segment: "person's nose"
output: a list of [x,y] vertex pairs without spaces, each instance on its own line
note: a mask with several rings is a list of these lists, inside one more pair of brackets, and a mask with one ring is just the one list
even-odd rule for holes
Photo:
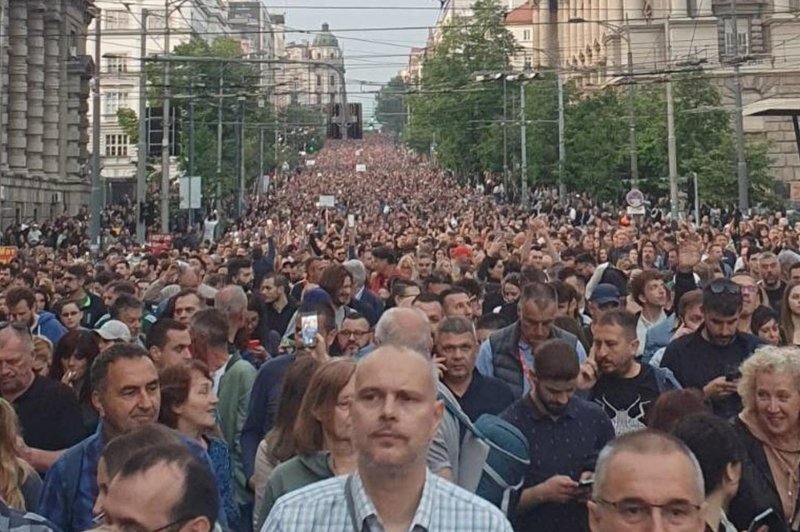
[[397,407],[398,407],[396,399],[392,394],[387,395],[383,402],[381,412],[381,416],[383,420],[390,419],[396,419],[397,413]]

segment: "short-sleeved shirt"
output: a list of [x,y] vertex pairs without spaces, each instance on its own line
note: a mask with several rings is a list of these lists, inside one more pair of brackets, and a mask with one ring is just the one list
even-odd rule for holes
[[477,370],[473,370],[472,381],[463,395],[459,397],[455,394],[460,405],[469,418],[474,422],[483,414],[489,414],[498,415],[514,402],[514,394],[506,383],[496,378],[483,376]]
[[53,451],[69,448],[82,440],[85,435],[81,408],[76,395],[69,387],[59,381],[43,377],[37,375],[29,388],[13,402],[20,424],[24,441],[31,448]]
[[[603,447],[615,437],[614,429],[609,419],[599,406],[576,396],[571,399],[562,415],[555,419],[540,410],[527,394],[510,406],[501,417],[518,428],[528,439],[531,461],[524,479],[523,489],[538,485],[555,475],[565,475],[577,481],[583,471],[593,471],[599,454]],[[565,504],[545,503],[536,506],[518,515],[514,521],[515,530],[534,530],[568,532],[584,532],[588,529],[586,505],[574,501]]]

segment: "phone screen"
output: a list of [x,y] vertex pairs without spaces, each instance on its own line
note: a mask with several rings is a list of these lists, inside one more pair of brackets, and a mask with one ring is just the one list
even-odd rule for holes
[[312,347],[316,345],[316,339],[318,331],[318,317],[316,313],[302,314],[301,317],[302,343],[304,347]]
[[353,214],[349,214],[347,218],[348,220],[348,226],[352,228],[353,227],[355,226],[355,217]]

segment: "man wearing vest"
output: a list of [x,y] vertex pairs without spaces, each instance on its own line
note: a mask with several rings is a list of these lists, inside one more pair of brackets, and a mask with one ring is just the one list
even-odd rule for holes
[[586,361],[586,351],[575,336],[553,325],[557,312],[557,298],[555,289],[548,284],[532,283],[522,287],[518,305],[519,319],[511,325],[495,332],[481,345],[476,365],[479,372],[485,376],[497,378],[508,384],[517,399],[530,392],[530,385],[527,375],[533,366],[533,350],[542,343],[551,339],[560,339],[574,347],[580,363]]

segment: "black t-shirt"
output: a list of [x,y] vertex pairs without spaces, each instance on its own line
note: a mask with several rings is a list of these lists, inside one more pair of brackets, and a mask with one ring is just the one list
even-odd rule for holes
[[75,394],[68,386],[56,380],[36,376],[30,388],[13,402],[20,424],[24,441],[31,448],[53,451],[65,449],[81,441],[85,436],[81,409]]
[[297,305],[293,300],[289,300],[281,312],[277,312],[273,305],[265,303],[263,308],[264,312],[265,323],[267,331],[276,331],[282,337],[286,332],[291,320],[297,309]]
[[655,375],[655,371],[649,364],[643,364],[638,375],[632,378],[623,378],[615,376],[605,375],[600,378],[590,392],[589,399],[599,405],[610,418],[617,436],[646,428],[645,421],[647,414],[660,393]]
[[781,310],[781,305],[786,285],[782,280],[777,287],[772,289],[764,288],[768,298],[770,306],[776,313],[780,314]]
[[511,390],[506,383],[498,379],[481,375],[478,371],[474,369],[472,381],[463,396],[459,397],[455,394],[462,408],[469,418],[474,422],[483,414],[489,414],[498,415],[514,402],[515,398]]
[[[680,384],[685,388],[694,388],[701,389],[713,379],[736,372],[743,361],[749,357],[757,347],[765,343],[757,337],[750,334],[738,333],[729,344],[722,346],[710,343],[702,337],[703,327],[696,332],[674,340],[666,347],[661,366],[670,369]],[[723,398],[715,398],[711,400],[712,411],[722,417],[731,418],[741,410],[741,400],[737,393]]]

